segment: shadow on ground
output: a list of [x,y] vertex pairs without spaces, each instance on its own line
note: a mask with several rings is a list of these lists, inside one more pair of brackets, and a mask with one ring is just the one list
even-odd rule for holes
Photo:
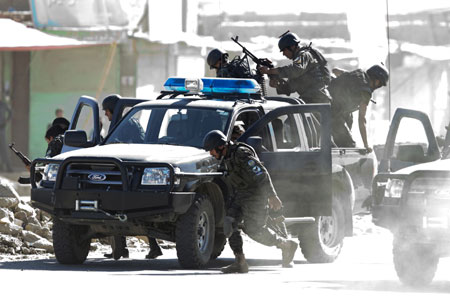
[[[50,259],[26,260],[0,262],[0,270],[28,270],[51,271],[66,271],[89,272],[131,272],[158,271],[158,273],[146,272],[142,274],[149,275],[200,275],[221,274],[219,269],[232,263],[235,260],[231,258],[221,258],[216,260],[210,261],[206,267],[202,269],[183,269],[179,264],[177,259],[166,258],[149,260],[145,259],[125,259],[115,260],[103,258],[88,258],[82,265],[65,265],[58,263],[56,259]],[[281,265],[281,260],[247,259],[252,271],[276,271]],[[297,265],[307,262],[296,262]]]

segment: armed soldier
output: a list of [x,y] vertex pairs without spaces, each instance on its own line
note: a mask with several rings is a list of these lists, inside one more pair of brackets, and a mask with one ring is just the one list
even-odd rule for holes
[[340,69],[333,69],[333,71],[338,77],[333,80],[328,88],[333,99],[331,104],[332,118],[332,133],[335,144],[340,147],[354,147],[356,144],[351,135],[352,121],[352,113],[359,109],[358,119],[359,129],[364,146],[368,152],[372,151],[367,139],[366,124],[366,118],[367,108],[371,100],[373,91],[381,87],[386,85],[389,79],[389,72],[383,64],[376,64],[371,67],[365,72],[360,69],[348,72]]
[[244,78],[253,79],[257,81],[261,86],[263,95],[266,95],[265,84],[264,76],[258,72],[252,72],[248,61],[247,56],[242,57],[236,56],[233,60],[229,61],[228,59],[229,55],[224,51],[220,49],[216,48],[216,49],[211,50],[207,57],[207,62],[211,69],[216,69],[216,77],[227,78]]
[[275,78],[271,78],[270,86],[276,88],[278,94],[285,94],[289,95],[290,93],[297,92],[302,100],[306,103],[330,103],[331,98],[326,88],[330,81],[330,73],[326,65],[327,62],[321,53],[316,49],[310,46],[302,47],[299,46],[300,40],[295,33],[287,32],[280,37],[278,44],[280,50],[284,56],[293,61],[291,65],[279,67],[270,68],[266,66],[260,66],[259,70],[262,74],[275,75],[281,78],[287,78],[287,83],[281,84]]
[[217,159],[222,160],[227,172],[227,177],[233,189],[233,199],[226,212],[223,228],[225,236],[229,239],[229,244],[235,255],[235,263],[221,269],[223,273],[248,273],[248,267],[243,250],[243,240],[238,225],[242,223],[244,232],[257,242],[269,246],[276,246],[282,250],[282,267],[293,267],[293,260],[298,244],[294,241],[278,235],[270,230],[266,225],[268,217],[268,206],[275,210],[281,209],[282,204],[276,193],[271,181],[270,176],[259,160],[253,148],[243,143],[228,142],[224,134],[218,130],[213,130],[204,137],[204,149]]

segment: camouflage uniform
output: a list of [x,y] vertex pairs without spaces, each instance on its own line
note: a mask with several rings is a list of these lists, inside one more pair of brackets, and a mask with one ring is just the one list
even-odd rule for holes
[[[279,246],[283,239],[267,228],[266,224],[268,216],[268,198],[277,195],[273,186],[268,172],[258,159],[256,154],[250,146],[242,143],[238,143],[230,145],[225,156],[223,163],[228,173],[227,179],[229,180],[234,190],[234,195],[230,205],[227,210],[227,216],[231,216],[239,223],[243,222],[243,230],[247,234],[254,240],[262,244],[269,246]],[[233,233],[229,240],[230,246],[235,254],[243,254],[243,241],[239,230]]]
[[330,103],[331,98],[326,88],[328,81],[328,76],[325,75],[318,60],[313,55],[311,51],[307,48],[300,48],[294,53],[293,64],[277,68],[280,78],[287,78],[288,88],[280,89],[279,93],[289,94],[295,92],[297,92],[302,100],[306,103]]
[[331,104],[332,118],[332,133],[334,141],[338,147],[354,147],[356,144],[351,135],[351,123],[349,123],[349,119],[354,111],[358,110],[361,104],[369,105],[373,90],[370,88],[370,78],[367,73],[360,69],[352,71],[343,73],[332,81],[328,88],[333,99]]
[[49,142],[48,146],[45,157],[53,157],[61,153],[62,148],[64,143],[64,136],[61,134],[53,138],[53,140]]

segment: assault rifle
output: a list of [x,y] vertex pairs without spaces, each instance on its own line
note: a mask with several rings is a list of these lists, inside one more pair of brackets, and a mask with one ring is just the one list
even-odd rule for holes
[[[265,66],[269,68],[274,68],[273,62],[266,58],[259,58],[257,57],[238,41],[238,36],[234,37],[231,37],[231,40],[235,42],[237,44],[242,48],[242,52],[247,56],[255,63],[259,66]],[[270,80],[275,80],[277,83],[277,93],[280,94],[284,94],[288,95],[290,94],[289,85],[285,80],[281,78],[277,75],[268,75]],[[259,72],[258,70],[258,74],[260,74]]]
[[12,144],[9,144],[9,148],[18,156],[25,165],[26,166],[30,166],[31,164],[31,160],[27,157],[20,151],[19,151],[14,147],[14,143],[10,143]]
[[[20,151],[18,150],[14,147],[14,143],[10,143],[12,144],[9,144],[9,148],[18,156],[25,165],[26,167],[30,167],[32,162],[31,161],[31,160]],[[19,183],[22,184],[30,184],[30,178],[28,177],[24,177],[20,176],[18,180]],[[42,179],[42,175],[40,173],[36,173],[36,177],[37,181],[40,181]]]

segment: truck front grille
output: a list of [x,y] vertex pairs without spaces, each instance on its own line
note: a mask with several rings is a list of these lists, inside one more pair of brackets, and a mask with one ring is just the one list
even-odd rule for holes
[[[121,173],[118,167],[114,164],[91,164],[73,163],[68,165],[64,176],[76,178],[78,179],[78,188],[85,190],[103,190],[107,191],[112,190],[122,190],[122,185],[123,185]],[[129,171],[127,175],[127,180],[131,177],[131,173]]]

